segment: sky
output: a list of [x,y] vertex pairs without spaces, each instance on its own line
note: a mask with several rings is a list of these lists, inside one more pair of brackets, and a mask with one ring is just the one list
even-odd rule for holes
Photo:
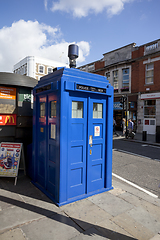
[[77,60],[77,67],[99,60],[103,58],[103,54],[132,43],[135,42],[137,47],[155,40],[160,39],[160,0],[0,0],[0,72],[12,72],[15,64],[27,56],[37,56],[64,63],[69,63],[68,54],[68,46],[74,43],[79,46],[79,57]]

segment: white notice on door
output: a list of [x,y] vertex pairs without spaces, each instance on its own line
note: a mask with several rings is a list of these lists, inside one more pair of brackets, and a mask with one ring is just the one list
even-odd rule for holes
[[94,136],[100,136],[100,126],[95,126],[94,129]]

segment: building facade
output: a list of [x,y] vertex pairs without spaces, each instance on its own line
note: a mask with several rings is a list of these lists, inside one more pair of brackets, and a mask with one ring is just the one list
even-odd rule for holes
[[38,80],[43,76],[48,74],[54,71],[52,70],[57,67],[67,67],[67,65],[60,62],[58,62],[47,59],[34,56],[28,56],[26,57],[16,64],[14,65],[13,70],[14,73],[28,76],[32,77]]
[[160,40],[157,40],[137,47],[135,43],[130,44],[120,48],[107,53],[103,54],[103,58],[97,61],[79,67],[81,70],[98,74],[106,76],[109,81],[114,88],[114,115],[117,125],[117,129],[121,130],[121,123],[122,117],[132,118],[134,122],[136,131],[138,132],[147,131],[148,134],[156,134],[156,126],[160,126]]
[[160,125],[160,39],[136,48],[132,53],[132,93],[138,93],[137,106],[137,128],[139,132],[146,131],[150,134],[156,134],[156,127]]

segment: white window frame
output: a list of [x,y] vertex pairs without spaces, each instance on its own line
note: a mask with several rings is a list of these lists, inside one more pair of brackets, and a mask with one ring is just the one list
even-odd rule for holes
[[[111,75],[111,71],[110,73],[109,71],[104,74],[106,74],[106,77],[110,84]],[[107,75],[109,75],[109,77],[108,79]]]
[[[47,74],[52,73],[53,72],[53,68],[51,67],[47,67]],[[50,72],[48,72],[48,69],[52,69],[52,71]]]
[[[113,73],[113,85],[114,89],[118,89],[118,77],[119,73],[118,70],[114,70]],[[117,76],[115,76],[115,73],[117,73]],[[115,82],[115,80],[116,80],[116,81]]]
[[[38,71],[40,74],[44,74],[45,72],[45,66],[43,65],[38,65]],[[40,71],[40,67],[43,67],[43,72]]]
[[[147,118],[156,118],[156,99],[148,99],[144,100],[144,104],[143,102],[144,107],[144,111],[143,116],[144,114],[144,119]],[[151,112],[151,114],[147,114],[149,115],[145,114],[145,108],[148,108],[148,111]],[[152,102],[150,103],[155,102],[155,104],[148,104],[147,105],[147,101],[149,103],[150,100]],[[152,112],[153,107],[155,110],[155,114],[153,114]]]
[[[148,84],[153,84],[154,83],[154,63],[150,63],[146,64],[145,68],[146,66],[145,75],[145,84],[150,85]],[[147,73],[152,71],[153,73],[151,76],[147,76]],[[152,81],[148,82],[147,80],[150,78],[152,78]],[[148,69],[149,64],[151,66],[152,64],[153,67]]]

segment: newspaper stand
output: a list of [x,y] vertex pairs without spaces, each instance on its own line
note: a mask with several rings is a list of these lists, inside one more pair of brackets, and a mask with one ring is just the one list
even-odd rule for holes
[[40,189],[59,206],[73,202],[87,197],[96,194],[112,189],[112,154],[113,98],[113,88],[104,76],[83,72],[77,69],[59,68],[54,72],[41,78],[34,91],[33,142],[33,160],[32,164],[33,176],[33,183]]

